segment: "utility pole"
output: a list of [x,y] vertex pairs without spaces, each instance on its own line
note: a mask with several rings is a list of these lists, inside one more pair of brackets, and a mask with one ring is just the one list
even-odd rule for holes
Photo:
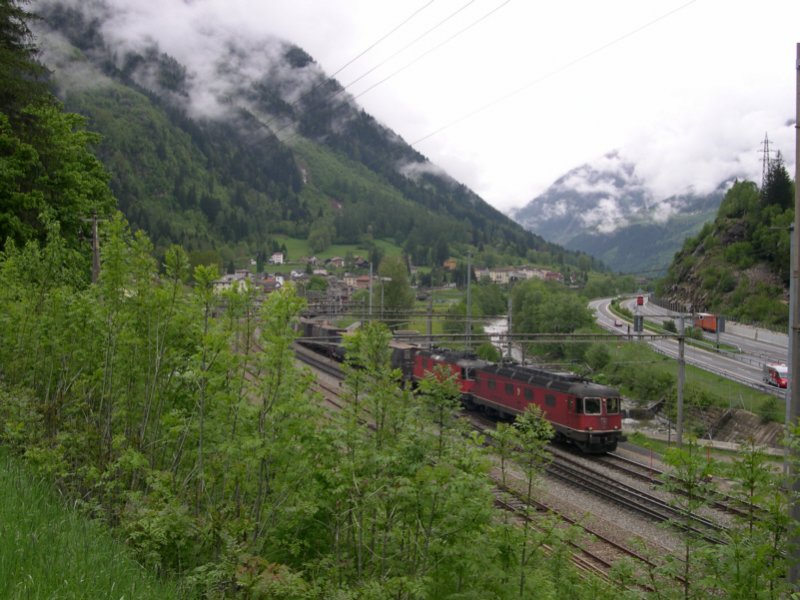
[[682,447],[684,395],[685,369],[685,360],[684,356],[685,348],[684,321],[684,314],[681,313],[679,321],[679,332],[678,341],[679,345],[678,364],[677,402],[676,429],[676,441],[678,448]]
[[91,219],[81,219],[83,222],[92,222],[92,283],[95,284],[99,281],[100,271],[99,235],[98,230],[98,223],[101,219],[98,219],[97,212],[93,211]]
[[433,291],[431,288],[428,300],[427,329],[428,349],[432,349],[433,345],[432,336],[432,327],[433,305]]
[[471,253],[468,251],[467,278],[466,312],[466,347],[469,352],[471,346],[471,297],[470,293],[471,275]]
[[92,282],[95,283],[99,280],[100,272],[99,238],[97,213],[94,210],[92,220],[92,234],[93,240],[92,244],[93,254]]
[[[793,343],[794,308],[796,301],[796,282],[794,277],[790,277],[790,292],[789,299],[790,309],[789,316],[787,366],[792,369],[794,352]],[[793,381],[792,373],[790,372],[787,378],[787,386],[784,398],[785,406],[784,439],[790,439],[792,423],[792,391],[795,385]],[[796,263],[796,246],[794,238],[794,226],[790,225],[789,229],[790,239],[790,270]],[[788,445],[785,445],[784,452],[784,475],[788,478],[791,472],[790,464],[791,458],[791,451]]]
[[[797,291],[797,283],[800,278],[800,265],[797,258],[800,253],[800,188],[798,184],[798,175],[800,175],[800,43],[796,43],[796,77],[795,156],[795,196],[793,242],[796,249],[791,266],[791,283]],[[796,296],[790,300],[792,319],[792,330],[789,342],[792,353],[790,369],[791,395],[790,426],[796,426],[798,414],[800,414],[800,385],[796,385],[793,380],[800,372],[800,307]],[[788,561],[789,567],[788,580],[790,587],[790,593],[797,591],[800,578],[800,537],[796,533],[792,538],[789,552],[794,558]],[[789,508],[792,524],[796,526],[800,521],[800,506],[797,499],[797,493],[800,489],[800,485],[796,478],[797,474],[792,472],[789,478],[790,488],[794,493],[789,502]],[[800,460],[797,448],[793,457],[796,465]]]
[[513,360],[513,356],[512,329],[512,299],[511,294],[509,289],[508,304],[507,333],[508,343],[508,358],[511,362]]

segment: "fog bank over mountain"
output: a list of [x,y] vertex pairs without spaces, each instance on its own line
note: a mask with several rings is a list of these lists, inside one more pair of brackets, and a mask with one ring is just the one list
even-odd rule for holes
[[527,229],[569,249],[584,251],[606,262],[611,268],[625,272],[656,271],[665,269],[685,238],[697,232],[704,222],[713,219],[723,195],[733,179],[717,182],[710,192],[702,193],[691,190],[684,193],[661,196],[640,173],[639,165],[627,160],[618,152],[612,152],[594,162],[573,169],[557,180],[542,194],[522,208],[512,212],[512,217]]

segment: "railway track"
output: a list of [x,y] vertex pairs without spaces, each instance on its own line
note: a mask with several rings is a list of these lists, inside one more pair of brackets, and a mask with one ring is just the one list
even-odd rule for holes
[[[548,474],[565,481],[570,485],[576,485],[656,521],[668,521],[714,542],[720,542],[720,526],[709,520],[683,513],[663,500],[599,474],[591,472],[590,468],[579,464],[571,465],[568,456],[555,460],[548,468]],[[578,569],[586,573],[591,573],[606,581],[611,581],[609,573],[616,562],[625,558],[632,559],[639,568],[652,570],[658,567],[650,559],[631,548],[617,542],[599,531],[564,514],[553,507],[537,501],[530,506],[514,491],[501,485],[499,480],[495,480],[495,503],[499,507],[514,514],[517,518],[530,520],[534,515],[546,512],[555,516],[567,524],[581,528],[586,534],[581,541],[573,543],[573,561]],[[297,358],[312,367],[336,379],[342,379],[341,367],[338,363],[301,346],[297,348]],[[655,484],[660,473],[643,465],[636,463],[623,467],[626,459],[618,457],[608,460],[626,469],[636,477]],[[317,382],[318,388],[327,402],[339,410],[345,406],[336,398],[340,392],[339,387]],[[470,420],[476,429],[490,438],[494,422],[476,417],[472,414]]]
[[547,474],[571,485],[575,485],[618,505],[659,522],[668,522],[678,528],[696,535],[712,543],[723,543],[723,536],[726,528],[714,521],[682,509],[650,493],[597,472],[584,463],[570,457],[563,451],[553,451],[553,460],[546,468]]
[[[631,478],[643,481],[653,486],[663,486],[666,480],[675,480],[673,476],[666,472],[616,453],[609,453],[595,458],[598,463],[622,473]],[[742,500],[721,492],[715,492],[708,500],[708,505],[717,510],[742,518],[747,518],[753,513],[757,515],[763,513],[763,508],[756,506],[751,506]]]
[[[657,522],[668,522],[683,530],[691,532],[712,543],[723,543],[725,527],[710,519],[685,511],[646,491],[624,483],[598,472],[589,464],[571,457],[567,450],[551,445],[551,453],[553,460],[546,468],[547,474],[572,486],[579,487],[586,491]],[[591,462],[597,462],[654,486],[664,485],[661,477],[668,476],[665,472],[615,454],[592,457]],[[470,420],[474,427],[484,435],[491,436],[492,422],[482,417],[476,418],[470,415]],[[729,511],[736,510],[719,500],[721,507]]]
[[[530,505],[513,489],[502,485],[498,480],[494,478],[494,492],[496,506],[513,514],[516,518],[528,520],[536,526],[536,519],[531,515],[547,513],[554,516],[569,526],[574,526],[583,530],[587,535],[579,542],[569,542],[573,549],[572,560],[576,567],[582,572],[596,576],[607,582],[611,582],[610,573],[614,563],[624,557],[632,558],[643,563],[653,566],[647,558],[605,536],[600,532],[565,515],[539,501],[534,501]],[[337,364],[307,349],[300,347],[297,353],[298,359],[330,376],[339,379],[343,376]],[[339,410],[345,405],[335,398],[339,391],[336,387],[322,383],[318,380],[316,384],[327,402]]]
[[[580,541],[566,541],[573,550],[572,562],[582,572],[594,575],[609,583],[614,583],[610,574],[616,562],[631,557],[640,567],[654,569],[658,566],[644,555],[611,539],[592,527],[569,517],[552,506],[538,500],[526,501],[514,489],[495,481],[494,493],[496,506],[515,515],[517,518],[527,520],[537,527],[537,520],[532,517],[532,512],[538,516],[551,515],[567,525],[581,529],[586,534]],[[645,585],[636,586],[636,591],[653,592],[652,588]]]

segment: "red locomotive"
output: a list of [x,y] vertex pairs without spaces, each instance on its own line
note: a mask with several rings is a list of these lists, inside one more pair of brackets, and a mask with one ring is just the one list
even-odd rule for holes
[[[392,367],[401,370],[405,381],[418,381],[440,364],[456,377],[464,404],[498,416],[513,417],[523,412],[530,403],[540,407],[556,431],[555,441],[570,442],[586,453],[600,453],[613,451],[622,437],[622,418],[619,392],[615,389],[591,382],[569,373],[556,373],[525,365],[492,363],[467,354],[444,350],[429,350],[395,340],[392,344]],[[341,339],[346,330],[304,319],[301,323],[301,342],[338,360],[342,360]]]
[[616,389],[590,382],[568,373],[556,373],[533,367],[513,364],[495,364],[457,353],[419,350],[414,355],[413,379],[419,379],[438,365],[445,365],[457,378],[465,404],[479,408],[493,414],[511,417],[521,414],[530,403],[540,407],[556,431],[556,441],[570,442],[586,453],[602,453],[615,450],[622,436],[622,420],[620,394]]

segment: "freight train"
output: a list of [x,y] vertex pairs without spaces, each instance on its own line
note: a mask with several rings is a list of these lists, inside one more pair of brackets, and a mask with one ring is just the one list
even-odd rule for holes
[[[392,366],[401,370],[405,380],[417,382],[438,367],[450,372],[457,382],[464,405],[496,416],[512,418],[522,413],[528,405],[535,404],[540,408],[555,430],[555,440],[571,444],[587,453],[601,453],[613,451],[622,439],[622,418],[620,394],[616,389],[592,382],[570,373],[557,373],[535,367],[513,363],[494,363],[480,359],[469,353],[427,349],[400,342],[392,342]],[[330,325],[303,319],[300,327],[302,343],[341,361],[341,340],[346,331]]]

